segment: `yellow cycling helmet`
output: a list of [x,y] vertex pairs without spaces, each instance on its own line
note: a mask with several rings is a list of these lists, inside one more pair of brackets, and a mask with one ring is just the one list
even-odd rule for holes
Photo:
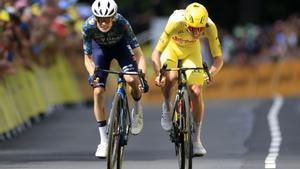
[[187,25],[193,27],[205,27],[208,19],[208,13],[206,9],[203,5],[200,4],[195,2],[187,6],[187,9],[186,7],[184,15]]

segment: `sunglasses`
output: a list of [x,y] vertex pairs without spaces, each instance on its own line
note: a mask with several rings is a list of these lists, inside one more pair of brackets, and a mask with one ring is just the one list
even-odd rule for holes
[[196,27],[188,26],[188,30],[191,32],[202,32],[204,29],[204,27]]
[[105,22],[103,23],[109,23],[113,21],[113,17],[96,17],[97,22],[101,23]]

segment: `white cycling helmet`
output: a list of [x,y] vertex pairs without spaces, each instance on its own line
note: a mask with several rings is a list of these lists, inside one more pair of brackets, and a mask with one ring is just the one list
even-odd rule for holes
[[92,5],[91,10],[92,8],[92,13],[97,17],[111,17],[115,15],[117,11],[117,5],[114,0],[95,0]]

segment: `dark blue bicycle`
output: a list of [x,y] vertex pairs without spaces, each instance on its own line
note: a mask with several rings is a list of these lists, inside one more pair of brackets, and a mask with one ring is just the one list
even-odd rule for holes
[[141,70],[138,72],[124,72],[109,70],[105,70],[98,68],[94,71],[100,72],[104,72],[119,75],[117,80],[118,86],[112,102],[112,105],[108,121],[108,148],[107,165],[107,169],[122,169],[122,164],[124,153],[124,148],[127,144],[132,124],[132,121],[129,109],[127,96],[126,91],[126,82],[123,75],[137,75],[139,78],[143,89],[144,87],[144,74]]

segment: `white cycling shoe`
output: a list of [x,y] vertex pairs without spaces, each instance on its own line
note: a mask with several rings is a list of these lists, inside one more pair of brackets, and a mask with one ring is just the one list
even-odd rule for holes
[[108,144],[106,143],[101,143],[103,144],[99,144],[95,153],[95,156],[99,158],[106,158],[107,157],[108,149]]
[[207,154],[207,152],[205,148],[203,146],[201,142],[193,142],[193,155],[196,156],[205,156],[203,155]]
[[[167,106],[164,102],[162,105],[162,111],[161,124],[162,128],[166,131],[170,131],[172,127],[172,122],[171,115],[170,111],[168,111],[168,104]],[[169,105],[169,109],[171,108],[171,105]]]
[[134,107],[131,113],[132,121],[131,133],[134,135],[136,135],[140,133],[142,131],[143,127],[143,113],[142,106],[140,102],[136,103],[134,103]]

